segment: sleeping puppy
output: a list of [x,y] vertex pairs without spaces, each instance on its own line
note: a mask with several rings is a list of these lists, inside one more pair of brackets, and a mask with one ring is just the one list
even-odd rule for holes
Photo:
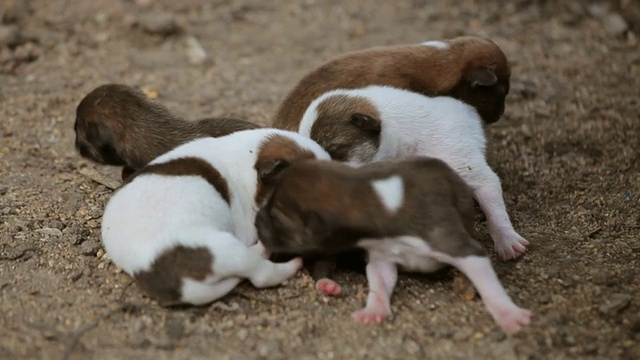
[[505,99],[509,91],[511,70],[507,58],[501,49],[492,40],[471,36],[462,36],[442,41],[428,41],[424,43],[371,48],[347,53],[333,59],[315,69],[303,77],[289,92],[279,106],[273,121],[273,127],[297,131],[303,114],[311,102],[324,93],[336,89],[354,89],[374,85],[390,86],[415,92],[428,96],[452,96],[474,107],[486,125],[498,121],[505,109]]
[[294,275],[301,265],[300,258],[277,264],[265,259],[264,248],[259,244],[254,224],[257,211],[272,191],[272,186],[261,179],[281,162],[294,163],[301,159],[329,159],[328,154],[312,140],[295,133],[273,129],[244,130],[218,138],[204,138],[191,141],[159,157],[132,175],[126,183],[114,193],[106,206],[102,220],[102,239],[106,252],[114,263],[132,277],[143,291],[164,305],[185,304],[201,305],[216,300],[228,293],[243,279],[248,279],[256,287],[274,286]]
[[480,293],[486,307],[497,323],[505,332],[512,333],[529,323],[531,312],[514,304],[501,285],[483,248],[470,236],[473,230],[474,206],[471,191],[460,177],[441,160],[420,158],[375,163],[356,168],[334,161],[304,160],[294,164],[280,163],[264,179],[275,188],[265,207],[261,208],[256,218],[256,225],[261,241],[268,250],[273,252],[318,253],[336,253],[355,248],[365,249],[368,254],[367,275],[369,291],[366,307],[352,314],[354,320],[364,324],[379,323],[391,314],[390,299],[397,277],[396,265],[406,271],[432,272],[447,264],[456,267],[468,277]]
[[141,90],[122,84],[104,84],[94,89],[83,98],[77,106],[74,130],[76,135],[75,146],[81,156],[99,164],[123,166],[122,175],[123,180],[155,158],[186,142],[199,138],[224,136],[237,131],[260,128],[260,126],[246,120],[230,118],[207,118],[196,121],[187,121],[174,115],[163,105],[150,99]]

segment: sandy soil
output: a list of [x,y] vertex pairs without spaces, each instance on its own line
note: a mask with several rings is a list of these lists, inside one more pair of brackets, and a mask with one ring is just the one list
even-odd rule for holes
[[[640,64],[638,8],[626,0],[609,10],[606,3],[593,5],[576,1],[469,1],[343,1],[109,0],[3,0],[0,7],[0,359],[125,359],[475,359],[640,359],[640,160]],[[503,49],[513,64],[512,88],[504,118],[488,129],[490,162],[503,180],[506,201],[517,230],[531,241],[530,251],[519,261],[504,263],[493,257],[498,274],[516,302],[535,311],[533,325],[513,337],[503,336],[479,301],[465,301],[454,290],[452,272],[431,276],[401,276],[393,300],[394,317],[382,326],[363,327],[352,322],[348,313],[364,304],[367,279],[360,273],[344,271],[337,274],[347,293],[344,298],[326,298],[315,293],[309,274],[301,274],[281,287],[259,291],[246,284],[215,306],[166,310],[146,298],[104,256],[99,237],[101,212],[112,191],[105,185],[118,180],[118,170],[100,167],[80,159],[73,147],[75,106],[86,93],[104,82],[120,82],[146,88],[179,115],[189,118],[220,115],[238,116],[264,123],[296,80],[309,70],[341,52],[379,45],[420,42],[466,34],[492,37]],[[485,224],[479,216],[478,227],[483,245],[492,248]],[[199,57],[190,39],[196,39],[207,55]]]

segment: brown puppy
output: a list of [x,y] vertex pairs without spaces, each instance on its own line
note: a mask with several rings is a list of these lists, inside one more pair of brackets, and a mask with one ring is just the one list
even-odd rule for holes
[[496,122],[504,112],[505,98],[509,91],[511,71],[506,56],[498,46],[490,40],[471,36],[464,36],[442,41],[430,41],[419,44],[382,47],[378,47],[347,53],[332,60],[317,68],[302,78],[281,103],[273,120],[273,127],[296,131],[305,111],[312,101],[327,91],[338,89],[353,89],[373,85],[384,85],[420,93],[427,96],[452,96],[476,108],[485,124]]
[[506,332],[514,332],[530,322],[531,312],[514,304],[500,283],[482,246],[472,238],[474,211],[472,192],[458,175],[444,161],[422,157],[407,160],[379,162],[357,168],[333,161],[303,160],[290,165],[284,161],[262,179],[275,186],[272,196],[256,217],[256,225],[259,239],[267,249],[274,252],[313,253],[336,253],[355,248],[365,249],[368,254],[367,275],[370,291],[366,307],[352,314],[354,320],[366,324],[383,321],[391,313],[390,298],[397,279],[397,266],[409,271],[432,272],[447,264],[456,267],[470,279],[482,297],[486,307],[500,327]]
[[260,128],[261,126],[245,120],[226,118],[209,118],[190,122],[175,116],[164,106],[151,100],[140,90],[121,84],[106,84],[98,87],[85,96],[77,107],[74,129],[76,134],[75,145],[81,156],[101,164],[124,166],[122,175],[124,179],[157,157],[191,140],[204,137],[217,137],[230,134],[237,131]]

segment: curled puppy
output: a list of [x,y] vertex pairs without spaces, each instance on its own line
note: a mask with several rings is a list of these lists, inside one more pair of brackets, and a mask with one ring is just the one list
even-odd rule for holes
[[397,279],[397,266],[407,271],[432,272],[447,264],[454,266],[466,275],[478,290],[486,307],[496,322],[505,332],[512,333],[530,322],[531,312],[514,304],[501,285],[483,248],[472,238],[474,211],[472,193],[460,177],[442,161],[431,158],[418,158],[398,161],[379,162],[356,168],[334,161],[305,160],[288,166],[282,164],[280,172],[272,172],[269,181],[276,184],[272,196],[256,216],[256,225],[261,242],[271,252],[293,252],[301,254],[317,252],[336,253],[358,247],[368,252],[368,262],[366,269],[369,291],[366,307],[351,314],[355,321],[366,324],[383,321],[391,313],[390,298]]
[[525,253],[528,242],[516,232],[511,223],[503,198],[500,180],[485,159],[486,140],[481,118],[473,107],[451,97],[428,97],[409,91],[382,86],[370,86],[363,89],[330,91],[315,99],[306,111],[300,124],[299,133],[312,138],[328,151],[332,159],[357,164],[418,155],[439,158],[453,168],[472,189],[475,198],[486,216],[490,233],[496,251],[503,260],[513,259]]
[[260,126],[245,120],[229,118],[208,118],[192,122],[176,117],[164,106],[149,99],[142,91],[126,85],[118,84],[106,84],[98,87],[85,96],[77,107],[74,128],[76,136],[75,145],[81,156],[101,164],[123,166],[122,178],[124,179],[155,158],[184,143],[197,138],[223,136],[237,131],[260,128]]
[[258,242],[254,223],[257,211],[273,189],[262,180],[276,165],[284,161],[294,163],[301,159],[329,159],[328,154],[313,141],[295,133],[273,129],[257,129],[238,132],[218,138],[204,138],[191,141],[159,157],[132,175],[126,183],[114,193],[106,206],[102,221],[102,240],[107,253],[114,263],[132,277],[143,291],[163,304],[205,304],[224,296],[246,277],[256,288],[277,285],[293,275],[301,266],[300,258],[277,264],[264,259],[264,249]]
[[273,120],[273,127],[296,131],[304,112],[313,100],[324,93],[336,89],[354,89],[372,85],[384,85],[408,90],[429,96],[444,95],[454,97],[476,108],[485,124],[489,124],[498,121],[504,111],[506,97],[509,91],[511,70],[505,54],[492,40],[477,37],[464,36],[442,41],[430,41],[418,44],[378,47],[347,53],[327,62],[304,76],[282,101]]

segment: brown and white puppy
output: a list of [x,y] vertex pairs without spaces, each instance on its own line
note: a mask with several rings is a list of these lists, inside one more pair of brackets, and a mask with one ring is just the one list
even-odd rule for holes
[[315,142],[296,133],[274,129],[255,129],[237,132],[223,137],[197,139],[182,145],[160,156],[132,175],[127,182],[112,195],[105,209],[102,220],[102,240],[108,255],[117,266],[133,277],[142,290],[163,304],[205,304],[224,296],[246,277],[256,288],[277,285],[294,274],[301,266],[300,258],[279,264],[264,259],[264,248],[259,244],[255,227],[255,216],[260,206],[264,204],[272,191],[271,181],[266,183],[262,180],[283,162],[292,163],[302,159],[329,159],[328,154]]
[[265,247],[272,252],[317,253],[336,253],[358,247],[368,252],[368,263],[366,269],[369,291],[366,307],[352,314],[354,320],[366,324],[383,321],[391,313],[390,298],[397,279],[396,265],[407,271],[432,272],[447,264],[455,266],[467,276],[478,290],[486,307],[497,323],[507,333],[515,332],[530,322],[531,312],[514,304],[500,283],[493,269],[489,258],[479,243],[472,238],[474,211],[472,192],[458,175],[442,161],[425,157],[406,160],[379,162],[356,168],[334,161],[305,160],[289,165],[283,162],[264,179],[275,186],[272,196],[256,217],[257,234]]
[[312,101],[324,93],[336,89],[354,89],[372,85],[383,85],[407,90],[430,96],[449,96],[459,99],[476,108],[485,124],[496,122],[504,112],[506,98],[510,85],[510,66],[503,51],[491,40],[472,36],[464,36],[442,41],[430,41],[418,44],[378,47],[347,53],[327,62],[304,76],[282,101],[273,120],[273,127],[296,131],[305,111]]
[[98,87],[85,96],[77,107],[74,129],[76,134],[75,145],[81,156],[101,164],[123,166],[123,179],[155,158],[184,143],[197,138],[223,136],[237,131],[260,128],[260,126],[245,120],[229,118],[208,118],[192,122],[176,117],[164,106],[148,98],[142,91],[126,85],[118,84],[106,84]]

